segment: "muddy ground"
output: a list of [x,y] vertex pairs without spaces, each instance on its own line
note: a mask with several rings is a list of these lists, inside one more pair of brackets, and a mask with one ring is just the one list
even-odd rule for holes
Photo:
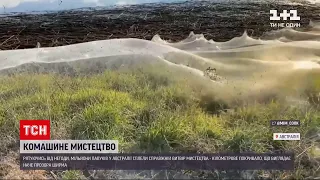
[[191,31],[204,34],[206,38],[216,41],[226,41],[236,36],[241,36],[246,29],[250,36],[260,37],[264,32],[276,29],[270,27],[269,14],[269,9],[278,9],[279,11],[293,9],[297,9],[301,19],[300,23],[302,27],[306,27],[310,20],[320,20],[320,8],[314,5],[288,5],[260,3],[225,3],[203,2],[184,2],[186,3],[137,5],[126,7],[118,7],[111,9],[83,9],[41,14],[17,14],[0,17],[0,50],[32,48],[37,47],[37,41],[43,47],[59,46],[96,40],[102,40],[116,38],[137,38],[150,40],[156,34],[167,40],[178,41],[187,37]]

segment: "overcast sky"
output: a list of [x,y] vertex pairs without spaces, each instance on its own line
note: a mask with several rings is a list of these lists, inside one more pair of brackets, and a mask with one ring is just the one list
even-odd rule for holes
[[85,7],[105,6],[112,5],[120,5],[131,4],[146,3],[159,2],[163,2],[184,1],[182,0],[0,0],[0,13],[7,12],[22,12],[33,11],[54,10],[58,10],[69,9]]

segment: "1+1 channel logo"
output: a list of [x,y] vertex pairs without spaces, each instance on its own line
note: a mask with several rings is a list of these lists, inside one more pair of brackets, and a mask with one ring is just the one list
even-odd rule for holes
[[289,10],[283,10],[283,12],[278,15],[278,10],[270,10],[270,21],[278,21],[276,22],[271,22],[270,25],[273,28],[281,28],[288,27],[293,28],[302,26],[301,25],[300,23],[288,22],[278,22],[281,21],[289,21],[287,20],[294,21],[300,21],[300,16],[298,16],[298,12],[297,10],[293,10],[287,11]]

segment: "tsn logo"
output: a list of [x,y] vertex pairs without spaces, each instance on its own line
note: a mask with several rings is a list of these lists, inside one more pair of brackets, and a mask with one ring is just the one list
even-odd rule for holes
[[50,120],[20,120],[20,140],[50,140]]
[[294,21],[298,21],[300,20],[300,16],[298,16],[298,14],[297,10],[290,10],[288,13],[288,10],[283,10],[283,11],[278,17],[278,11],[276,10],[270,10],[270,14],[273,16],[270,16],[270,20],[275,21],[280,21],[282,17],[283,20],[288,20],[289,17],[289,20]]

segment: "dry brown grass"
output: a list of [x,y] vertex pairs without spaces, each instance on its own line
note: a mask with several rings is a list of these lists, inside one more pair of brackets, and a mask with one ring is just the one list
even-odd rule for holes
[[0,178],[5,180],[18,179],[35,179],[33,180],[40,179],[48,179],[48,175],[47,177],[46,171],[42,170],[36,170],[24,171],[20,170],[19,161],[19,153],[17,152],[11,152],[1,159],[0,164]]

